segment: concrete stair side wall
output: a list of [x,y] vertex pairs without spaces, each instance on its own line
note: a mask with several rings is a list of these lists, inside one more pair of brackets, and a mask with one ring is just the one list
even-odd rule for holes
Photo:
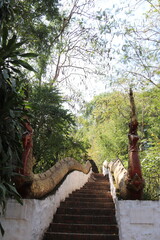
[[115,204],[116,213],[116,217],[119,229],[119,240],[159,240],[160,238],[160,201],[134,200],[118,200],[116,194],[116,190],[114,185],[112,176],[110,172],[107,168],[107,166],[106,162],[104,162],[103,167],[103,174],[109,174],[109,177],[112,197]]
[[67,176],[65,180],[62,184],[58,189],[55,194],[49,196],[43,200],[29,199],[23,199],[23,206],[18,203],[12,199],[8,200],[5,216],[0,218],[1,223],[4,229],[5,229],[5,233],[4,237],[0,236],[0,240],[41,240],[45,231],[48,227],[57,209],[60,205],[60,202],[65,200],[64,199],[71,193],[75,190],[81,188],[88,180],[92,172],[92,169],[87,175],[79,171],[75,171],[71,173]]

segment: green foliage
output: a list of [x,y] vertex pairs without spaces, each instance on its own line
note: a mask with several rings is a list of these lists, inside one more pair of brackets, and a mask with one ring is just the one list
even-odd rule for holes
[[160,141],[158,144],[154,144],[156,145],[151,147],[146,151],[145,152],[145,156],[142,161],[142,167],[145,180],[145,186],[146,184],[144,191],[144,196],[146,199],[159,200],[160,198]]
[[17,1],[13,0],[12,2],[12,6],[14,6],[14,22],[10,23],[10,24],[15,30],[19,36],[23,39],[27,39],[27,45],[29,45],[31,49],[36,49],[39,53],[41,52],[45,53],[50,48],[50,44],[53,43],[53,39],[54,39],[57,33],[57,29],[60,24],[61,18],[58,11],[58,0],[40,0],[42,1],[35,0],[21,1]]
[[97,162],[100,168],[102,166],[102,162],[106,159],[110,161],[117,158],[121,158],[122,160],[126,160],[127,150],[127,141],[126,137],[128,128],[127,119],[127,111],[129,111],[129,106],[125,106],[125,98],[122,93],[121,95],[118,91],[114,93],[108,93],[100,95],[96,97],[88,104],[87,104],[85,117],[87,122],[84,127],[79,131],[83,131],[83,134],[87,136],[91,147],[87,153]]
[[138,113],[140,125],[139,129],[140,129],[141,142],[140,147],[141,153],[140,151],[140,156],[142,160],[142,166],[144,177],[146,182],[145,193],[145,197],[151,199],[156,200],[160,198],[160,191],[159,187],[160,181],[160,154],[159,156],[160,150],[160,130],[159,126],[160,120],[160,90],[156,87],[144,92],[140,94],[139,95],[137,100],[139,101],[138,108]]
[[11,5],[11,1],[9,0],[1,0],[0,3],[0,26],[9,22],[9,20],[13,19],[13,9]]
[[14,11],[14,21],[10,22],[9,25],[16,33],[22,41],[25,40],[26,48],[30,51],[37,52],[39,56],[34,63],[36,67],[37,71],[36,77],[41,79],[42,75],[46,72],[46,68],[47,62],[50,56],[51,50],[55,45],[56,37],[59,33],[62,19],[59,13],[58,6],[59,8],[58,0],[34,0],[20,1],[12,0],[12,4]]
[[[13,178],[16,174],[17,167],[21,166],[22,145],[21,141],[22,131],[22,118],[25,114],[25,95],[26,85],[24,76],[22,72],[22,68],[32,71],[34,70],[27,62],[22,60],[22,57],[33,57],[34,54],[30,53],[24,53],[24,50],[19,48],[24,44],[24,41],[20,41],[17,36],[8,30],[8,22],[11,16],[9,15],[13,12],[9,1],[1,1],[0,10],[0,15],[1,19],[0,26],[0,89],[0,206],[4,212],[6,206],[6,202],[8,197],[12,197],[21,203],[21,198],[16,190],[13,182]],[[0,225],[2,236],[4,233],[3,227]]]
[[5,80],[9,79],[11,73],[21,73],[21,71],[19,69],[21,66],[30,71],[34,71],[34,69],[26,62],[18,58],[21,57],[36,57],[37,55],[38,54],[28,53],[23,53],[23,50],[19,49],[25,42],[23,41],[17,41],[17,36],[15,35],[8,39],[9,36],[7,27],[4,27],[2,30],[2,40],[1,42],[2,46],[0,49],[0,64],[2,71],[3,76],[5,79]]
[[74,154],[78,156],[80,152],[84,150],[80,141],[76,141],[73,135],[71,135],[72,129],[74,128],[75,124],[74,116],[67,110],[63,108],[64,100],[59,92],[56,87],[48,86],[46,83],[40,86],[33,86],[31,95],[30,96],[30,101],[32,109],[32,113],[31,124],[34,130],[34,153],[37,163],[35,167],[35,172],[41,172],[48,169],[56,163],[61,157],[70,156]]
[[[87,104],[83,117],[80,118],[81,126],[79,130],[82,138],[89,141],[90,146],[88,153],[97,163],[100,168],[104,160],[110,161],[119,158],[123,161],[124,164],[127,168],[128,154],[128,139],[127,135],[129,130],[128,125],[130,121],[130,112],[129,99],[128,95],[118,92],[102,94],[94,98],[91,102]],[[145,195],[145,199],[159,199],[160,167],[160,130],[159,126],[160,120],[160,90],[156,87],[146,91],[135,93],[135,99],[137,111],[139,126],[138,134],[140,137],[140,151],[139,153],[142,166],[143,175],[146,182]]]
[[[25,108],[24,96],[25,85],[23,75],[21,71],[21,66],[26,69],[34,71],[32,67],[28,63],[18,58],[23,56],[23,51],[18,48],[22,46],[23,42],[17,42],[17,38],[15,34],[13,37],[9,38],[7,28],[3,28],[2,43],[0,49],[0,103],[0,158],[2,159],[1,164],[1,171],[0,169],[2,179],[10,179],[11,175],[10,175],[19,163],[21,158],[20,155],[22,151],[21,140],[22,127],[21,123],[22,117],[25,113],[24,106]],[[3,171],[6,167],[8,170]],[[7,168],[11,168],[10,170]]]

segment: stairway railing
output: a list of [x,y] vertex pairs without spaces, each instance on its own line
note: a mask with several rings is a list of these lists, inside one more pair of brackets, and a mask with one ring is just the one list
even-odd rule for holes
[[30,173],[29,180],[28,184],[27,181],[25,183],[25,177],[23,183],[19,185],[19,180],[18,178],[17,188],[18,190],[24,198],[30,198],[39,199],[43,197],[53,191],[57,186],[57,185],[61,183],[67,174],[75,170],[77,170],[86,174],[90,171],[91,167],[91,165],[89,161],[88,161],[84,164],[79,163],[79,162],[72,158],[69,158],[69,157],[59,161],[52,167],[48,170],[43,173],[37,174]]

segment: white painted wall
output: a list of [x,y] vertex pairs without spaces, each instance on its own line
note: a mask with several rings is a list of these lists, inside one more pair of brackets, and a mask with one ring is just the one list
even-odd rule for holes
[[[116,190],[113,183],[113,179],[111,174],[109,170],[109,175],[111,192],[113,199],[115,203],[116,213],[116,217],[119,228],[119,239],[122,240],[160,240],[160,201],[150,201],[128,200],[118,200],[116,196]],[[106,161],[103,166],[104,170],[104,176],[106,171],[105,168],[107,166]]]
[[[0,220],[5,230],[5,235],[3,238],[0,234],[0,240],[38,240],[42,239],[43,234],[46,229],[49,225],[52,220],[54,214],[62,201],[73,191],[82,187],[87,181],[90,176],[91,172],[87,175],[82,173],[78,171],[73,171],[75,172],[70,173],[55,194],[48,197],[44,200],[26,199],[23,202],[23,207],[14,200],[10,200],[8,201],[6,213],[4,218],[0,218]],[[160,240],[160,201],[118,201],[116,195],[116,191],[113,182],[112,175],[104,167],[104,175],[109,174],[110,181],[111,187],[111,192],[115,203],[116,211],[116,216],[119,228],[119,234],[120,240]]]
[[61,201],[65,200],[66,197],[75,190],[81,188],[88,180],[92,172],[91,170],[87,175],[78,171],[74,171],[67,176],[65,180],[59,188],[54,195],[48,196],[45,200],[27,199],[23,199],[23,206],[18,203],[14,200],[10,199],[7,204],[7,208],[6,210],[5,217],[0,218],[0,220],[5,230],[4,238],[0,235],[0,240],[41,240],[45,231],[48,227],[52,220],[54,214],[59,206]]
[[140,200],[132,201],[124,201],[120,200],[122,201],[118,201],[117,207],[118,225],[119,223],[120,233],[120,240],[159,240],[160,238],[160,201],[138,201]]

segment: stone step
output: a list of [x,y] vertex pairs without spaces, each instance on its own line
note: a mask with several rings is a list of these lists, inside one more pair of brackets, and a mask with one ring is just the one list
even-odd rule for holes
[[107,216],[111,216],[115,214],[115,209],[111,208],[93,208],[95,209],[84,207],[78,207],[80,208],[72,207],[59,207],[57,211],[58,214],[63,214],[80,215],[98,215]]
[[106,182],[106,178],[105,180],[101,181],[96,180],[91,182],[88,181],[85,185],[92,186],[92,185],[97,186],[105,185],[109,186],[109,182],[107,180]]
[[78,233],[57,233],[47,232],[44,237],[44,240],[119,240],[119,238],[117,234],[92,234],[80,233],[82,234]]
[[104,182],[98,182],[100,181],[96,182],[87,182],[83,187],[82,185],[82,189],[84,187],[88,187],[91,188],[89,187],[94,188],[105,188],[110,187],[109,182],[108,181]]
[[103,189],[110,188],[109,183],[107,182],[101,182],[103,183],[99,182],[92,182],[94,183],[90,182],[88,183],[87,183],[81,188],[89,188],[94,189],[95,188],[100,189],[98,188]]
[[102,187],[94,186],[96,187],[91,186],[93,187],[87,186],[85,186],[82,188],[78,190],[83,190],[96,191],[110,191],[110,190],[109,186],[105,186],[103,187],[101,186]]
[[106,180],[107,177],[100,173],[94,173],[90,176],[94,178],[102,179]]
[[115,215],[109,216],[92,215],[79,215],[63,214],[56,214],[54,217],[53,221],[55,222],[66,223],[72,223],[83,224],[87,223],[88,225],[91,224],[116,224],[116,220]]
[[104,179],[97,178],[93,178],[95,179],[89,179],[87,183],[85,184],[89,184],[94,183],[92,184],[97,184],[97,185],[101,183],[102,185],[105,184],[109,185],[109,181],[103,178]]
[[107,202],[111,204],[111,202],[114,206],[113,200],[111,199],[106,199],[106,197],[101,198],[97,197],[96,199],[94,198],[83,198],[71,196],[64,201],[69,202],[76,202],[74,203],[83,202],[105,202],[106,203]]
[[74,192],[68,196],[73,197],[79,198],[77,197],[82,198],[91,198],[95,199],[95,202],[97,198],[106,198],[108,202],[108,199],[111,199],[112,201],[112,197],[110,193],[109,192],[107,193],[108,192],[100,193],[88,193],[84,191],[80,192],[82,191],[78,192],[79,191],[75,192]]
[[108,195],[110,195],[110,191],[106,189],[107,190],[101,189],[91,189],[84,188],[77,190],[72,193],[82,193],[86,194],[84,193],[91,194],[104,194],[108,193]]
[[114,208],[114,203],[112,202],[106,202],[108,201],[104,202],[94,201],[95,202],[80,201],[82,202],[78,201],[69,201],[65,200],[67,201],[61,203],[60,207],[75,207],[79,208],[83,207],[90,208]]
[[57,211],[49,228],[45,234],[43,240],[119,240],[118,233],[118,229],[115,216],[115,209],[112,197],[110,192],[110,188],[108,180],[101,174],[92,174],[88,182],[80,189],[73,192],[65,201],[61,203]]
[[106,234],[107,231],[107,234],[118,234],[118,229],[116,225],[109,225],[103,224],[99,225],[93,224],[79,224],[71,223],[73,224],[63,223],[51,223],[51,224],[48,230],[50,232],[56,232],[73,233],[80,233],[97,234]]

